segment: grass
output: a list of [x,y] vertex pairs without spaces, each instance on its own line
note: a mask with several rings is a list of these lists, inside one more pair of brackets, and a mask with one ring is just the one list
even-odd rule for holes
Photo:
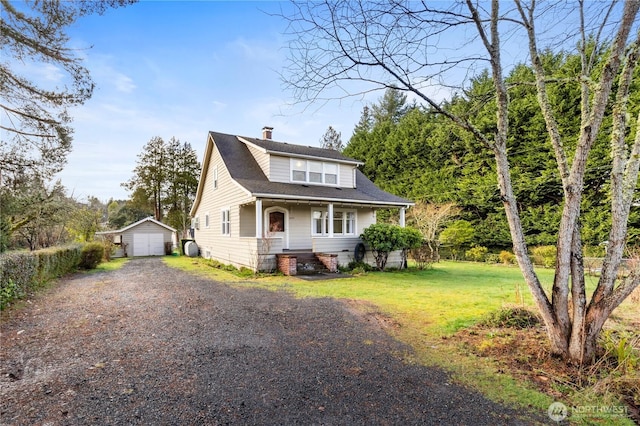
[[[533,308],[533,300],[518,268],[474,263],[442,262],[425,271],[372,272],[344,279],[307,281],[295,277],[273,276],[248,278],[209,266],[205,260],[181,257],[164,258],[167,264],[205,277],[239,286],[255,286],[272,290],[285,290],[299,297],[328,297],[355,301],[360,308],[389,319],[393,325],[391,332],[397,338],[413,347],[414,353],[410,361],[447,369],[457,381],[477,389],[491,399],[532,410],[543,415],[555,397],[539,391],[535,384],[522,382],[522,377],[516,377],[505,370],[505,365],[492,356],[482,356],[470,349],[460,336],[498,310],[516,305]],[[617,320],[623,323],[639,316],[638,303],[628,300],[615,312]],[[563,389],[562,396],[565,402],[575,405],[595,405],[593,397]],[[546,290],[551,288],[554,270],[541,269],[537,272]],[[481,342],[489,348],[493,343],[490,335]],[[588,290],[592,291],[596,283],[594,279],[588,279]],[[520,337],[508,335],[503,340],[516,340]],[[611,401],[598,400],[600,404],[610,404]],[[614,418],[616,425],[624,419]]]
[[125,263],[129,261],[129,258],[114,258],[108,262],[104,262],[104,261],[97,265],[95,269],[84,271],[83,272],[91,274],[101,272],[106,272],[116,270],[121,268]]

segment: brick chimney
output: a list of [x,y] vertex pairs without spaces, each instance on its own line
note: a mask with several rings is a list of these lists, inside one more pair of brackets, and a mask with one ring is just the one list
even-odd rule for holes
[[273,127],[264,126],[262,130],[263,139],[266,139],[271,140],[272,138]]

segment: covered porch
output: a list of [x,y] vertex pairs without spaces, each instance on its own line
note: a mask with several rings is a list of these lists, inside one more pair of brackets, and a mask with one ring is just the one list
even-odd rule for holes
[[[300,259],[306,259],[312,253],[330,272],[336,272],[339,265],[346,265],[355,259],[356,246],[362,242],[359,236],[365,228],[376,222],[376,210],[383,208],[399,208],[399,221],[401,226],[405,225],[406,206],[357,203],[337,202],[321,200],[294,200],[283,198],[256,198],[239,206],[239,225],[241,239],[254,241],[256,253],[260,259],[258,269],[280,269],[283,273],[294,274],[300,270]],[[375,262],[370,253],[365,253],[364,261],[368,263]],[[295,263],[298,268],[292,268]]]

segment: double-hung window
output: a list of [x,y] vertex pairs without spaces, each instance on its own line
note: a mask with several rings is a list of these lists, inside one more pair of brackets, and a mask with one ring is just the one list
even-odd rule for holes
[[292,181],[301,182],[307,182],[307,161],[299,159],[291,159],[291,177]]
[[309,176],[309,182],[314,183],[323,183],[323,162],[310,161],[308,162]]
[[337,185],[338,181],[337,182],[338,172],[338,165],[334,163],[324,163],[324,182],[327,184]]
[[221,234],[224,235],[230,235],[230,210],[228,209],[223,209],[221,212]]

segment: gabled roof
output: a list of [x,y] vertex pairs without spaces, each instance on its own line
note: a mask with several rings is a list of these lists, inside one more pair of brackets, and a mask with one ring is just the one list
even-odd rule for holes
[[344,188],[328,186],[275,182],[270,181],[264,173],[249,150],[248,145],[257,146],[265,152],[289,156],[298,157],[325,159],[356,165],[362,163],[344,156],[336,151],[277,142],[266,140],[247,138],[215,132],[209,132],[202,170],[195,201],[190,214],[195,212],[201,199],[204,185],[203,181],[213,152],[214,143],[232,179],[251,196],[259,198],[270,198],[332,202],[372,205],[391,206],[408,206],[414,204],[408,200],[389,193],[380,189],[356,168],[356,188]]
[[148,217],[141,220],[131,224],[119,230],[106,231],[96,232],[96,234],[100,235],[111,234],[115,234],[122,233],[128,230],[146,222],[152,222],[173,232],[176,232],[177,230],[161,222],[156,220],[152,217]]

